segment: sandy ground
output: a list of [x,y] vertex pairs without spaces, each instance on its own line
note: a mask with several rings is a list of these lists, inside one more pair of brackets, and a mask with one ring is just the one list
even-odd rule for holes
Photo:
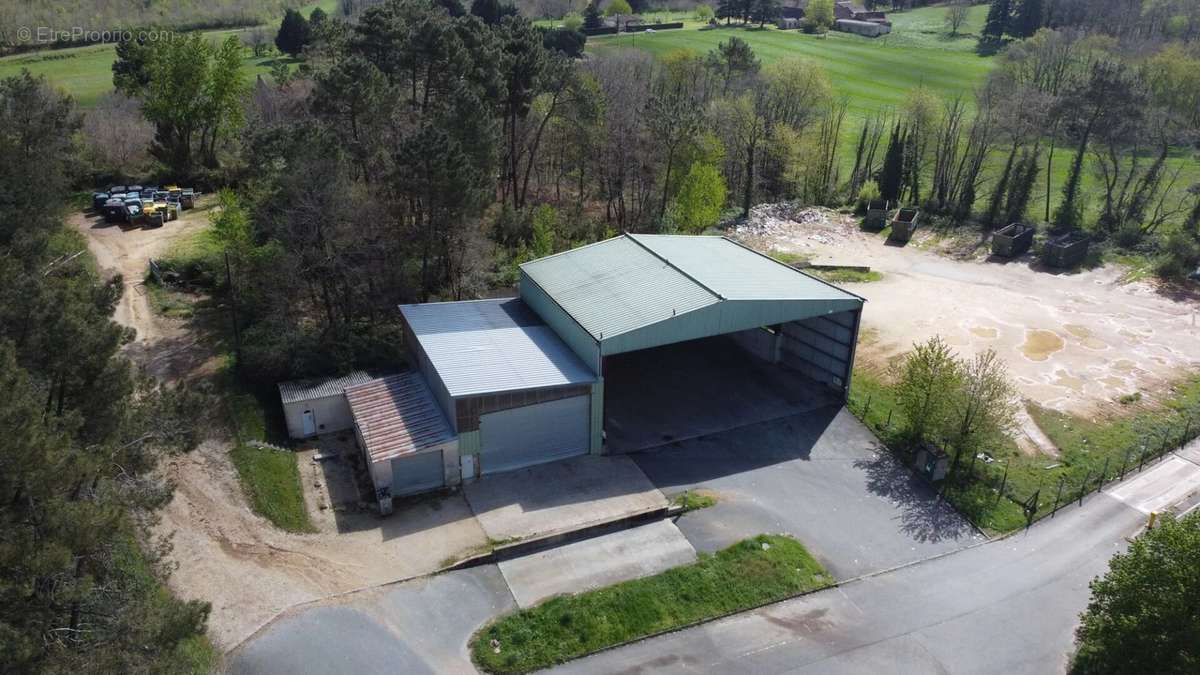
[[903,247],[886,244],[883,237],[858,230],[858,220],[831,212],[806,210],[794,214],[764,213],[738,235],[759,250],[802,253],[818,264],[866,265],[883,273],[882,281],[845,285],[868,300],[862,321],[867,340],[858,355],[867,362],[883,367],[917,343],[938,334],[964,356],[994,348],[1006,361],[1023,397],[1045,406],[1081,415],[1096,415],[1120,396],[1140,391],[1151,397],[1168,383],[1200,365],[1200,329],[1197,325],[1200,302],[1170,297],[1146,282],[1123,283],[1123,269],[1113,266],[1067,274],[1043,270],[1028,258],[1006,263],[988,261],[982,254],[959,259],[924,249],[936,246],[928,231],[919,231],[913,242]]
[[[352,470],[344,459],[315,463],[316,448],[301,450],[298,460],[315,534],[293,534],[281,531],[250,509],[228,454],[232,444],[223,439],[210,439],[195,451],[169,460],[163,470],[176,487],[174,500],[162,510],[155,534],[171,536],[175,568],[168,585],[181,597],[211,602],[209,634],[220,648],[230,649],[282,611],[296,604],[352,590],[399,580],[433,571],[449,559],[484,546],[487,540],[460,493],[398,503],[396,514],[384,520],[359,507]],[[124,229],[81,214],[73,222],[85,236],[103,274],[122,273],[126,288],[113,319],[138,331],[136,341],[124,348],[127,355],[154,376],[168,381],[203,376],[212,355],[187,322],[154,315],[143,282],[149,258],[164,255],[174,243],[208,225],[207,212],[195,210],[159,229]],[[331,438],[325,452],[353,453],[353,447]]]

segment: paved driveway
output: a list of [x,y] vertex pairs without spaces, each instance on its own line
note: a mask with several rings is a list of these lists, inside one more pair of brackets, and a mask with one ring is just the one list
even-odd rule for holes
[[364,675],[475,673],[466,649],[470,636],[490,618],[517,608],[499,570],[493,565],[414,580],[345,597],[344,602],[304,608],[269,625],[230,656],[230,671],[242,675],[283,675],[352,673]]
[[983,540],[981,536],[946,503],[938,501],[934,492],[879,447],[874,435],[845,409],[826,408],[631,455],[652,482],[669,496],[690,488],[702,487],[718,494],[718,505],[684,515],[677,524],[698,551],[714,551],[758,533],[783,533],[795,536],[838,578],[846,579],[949,551]]

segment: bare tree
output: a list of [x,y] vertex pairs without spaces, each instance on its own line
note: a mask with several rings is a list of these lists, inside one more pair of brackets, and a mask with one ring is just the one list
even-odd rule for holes
[[968,20],[970,9],[970,5],[962,0],[958,0],[947,7],[944,21],[952,36],[957,36],[962,28]]
[[140,102],[119,93],[112,93],[105,97],[84,116],[82,129],[88,156],[96,170],[120,178],[131,178],[144,169],[149,159],[149,148],[154,136],[154,127],[142,116]]

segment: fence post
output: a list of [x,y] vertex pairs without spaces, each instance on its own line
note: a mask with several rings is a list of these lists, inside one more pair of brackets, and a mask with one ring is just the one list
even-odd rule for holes
[[1143,446],[1139,461],[1138,471],[1141,472],[1144,467],[1146,455],[1146,451]]
[[872,400],[872,396],[873,395],[869,394],[864,408],[863,417],[865,422],[869,414],[869,411]]
[[1121,480],[1124,479],[1128,461],[1131,450],[1127,450],[1124,457],[1120,473]]
[[889,409],[888,414],[887,422],[886,423],[886,427],[890,429],[891,424],[892,420],[892,416],[894,409]]
[[1052,512],[1051,519],[1055,516],[1059,507],[1062,492],[1065,479],[1065,476],[1060,476],[1059,486],[1056,494],[1055,503]]
[[1181,448],[1189,442],[1190,438],[1190,428],[1192,420],[1188,417],[1185,423],[1185,429],[1180,445]]
[[1086,495],[1087,484],[1090,479],[1090,470],[1085,475],[1085,479],[1081,484],[1078,501],[1079,505],[1082,506],[1084,496]]
[[1111,457],[1106,457],[1105,463],[1100,477],[1098,486],[1097,491],[1102,491],[1105,480],[1107,475],[1107,471]]

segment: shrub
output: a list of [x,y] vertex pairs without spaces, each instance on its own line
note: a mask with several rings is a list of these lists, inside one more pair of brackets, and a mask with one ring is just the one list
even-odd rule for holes
[[865,213],[869,203],[881,199],[881,192],[877,183],[873,179],[865,182],[858,192],[856,204],[856,211],[859,213]]
[[1185,278],[1200,266],[1200,243],[1196,239],[1184,232],[1174,232],[1166,240],[1164,253],[1157,265],[1157,273],[1161,276],[1168,279],[1180,280]]
[[697,20],[706,22],[712,20],[715,16],[713,8],[709,5],[705,4],[700,4],[695,9],[695,16]]

